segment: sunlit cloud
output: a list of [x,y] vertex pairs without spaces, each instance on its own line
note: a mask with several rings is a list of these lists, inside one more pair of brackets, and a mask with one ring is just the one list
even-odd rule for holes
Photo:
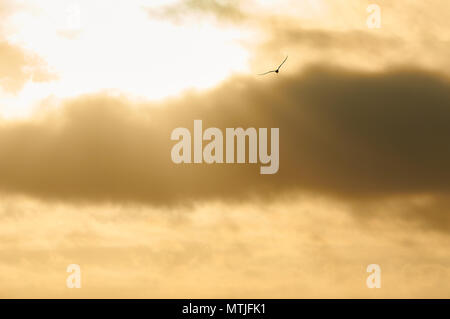
[[[45,6],[39,1],[30,1],[28,10],[16,14],[12,19],[18,31],[13,36],[14,41],[22,45],[45,59],[49,67],[57,73],[59,80],[49,85],[41,85],[38,90],[40,94],[34,101],[25,98],[26,106],[31,107],[29,102],[36,102],[50,95],[58,97],[68,97],[110,89],[119,90],[134,96],[157,99],[176,94],[186,89],[195,88],[199,89],[211,87],[232,74],[238,72],[246,72],[248,55],[239,42],[247,35],[233,28],[222,29],[206,24],[187,26],[174,25],[163,21],[150,19],[139,1],[123,3],[112,7],[108,1],[62,1],[54,6]],[[75,12],[67,11],[74,3],[79,7],[80,23],[79,30],[73,30],[64,24]],[[30,97],[29,91],[22,94]]]

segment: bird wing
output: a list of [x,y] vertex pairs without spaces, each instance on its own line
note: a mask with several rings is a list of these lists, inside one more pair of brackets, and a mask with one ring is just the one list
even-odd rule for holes
[[278,71],[284,63],[285,63],[288,58],[288,55],[280,65],[278,68]]
[[276,72],[276,70],[273,70],[260,74],[257,75],[264,75],[274,72]]

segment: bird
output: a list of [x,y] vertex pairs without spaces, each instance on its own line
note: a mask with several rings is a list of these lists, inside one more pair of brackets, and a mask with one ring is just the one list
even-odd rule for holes
[[281,67],[286,61],[288,58],[288,57],[287,55],[283,62],[279,65],[277,69],[273,70],[260,74],[258,75],[265,75],[271,73],[276,73],[278,74]]

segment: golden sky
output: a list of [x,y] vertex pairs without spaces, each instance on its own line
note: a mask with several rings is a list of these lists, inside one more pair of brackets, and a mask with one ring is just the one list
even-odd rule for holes
[[[450,71],[450,6],[447,0],[418,1],[346,0],[132,0],[113,2],[104,0],[0,0],[0,297],[7,298],[348,298],[450,298],[450,168]],[[237,127],[280,128],[280,169],[276,175],[260,175],[258,165],[175,165],[171,160],[171,132],[178,127],[192,128],[194,119],[202,119],[204,127],[233,128]],[[66,288],[67,265],[79,264],[82,272],[82,289]],[[382,270],[382,289],[368,289],[366,266],[378,263]],[[374,2],[381,8],[381,28],[369,28],[367,7]],[[289,54],[289,58],[279,74],[256,75],[277,66]]]

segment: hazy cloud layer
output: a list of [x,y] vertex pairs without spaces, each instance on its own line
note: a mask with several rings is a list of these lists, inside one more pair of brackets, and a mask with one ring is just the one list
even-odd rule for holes
[[[119,206],[103,205],[87,206],[53,205],[23,199],[3,198],[0,207],[0,245],[1,251],[0,270],[0,296],[30,298],[283,298],[445,298],[450,297],[450,287],[445,284],[450,280],[449,237],[441,234],[420,229],[400,219],[375,219],[361,225],[347,214],[347,210],[336,203],[301,197],[291,201],[275,201],[267,205],[250,204],[234,205],[206,202],[191,209],[160,210],[130,205]],[[367,289],[365,284],[367,276],[366,266],[377,262],[382,268],[382,289]],[[73,263],[81,265],[82,289],[66,289],[67,266]]]
[[450,52],[450,26],[448,18],[448,3],[440,0],[434,0],[429,3],[421,1],[381,1],[377,3],[381,9],[382,24],[380,29],[369,29],[366,23],[368,17],[367,6],[372,2],[355,0],[345,1],[329,1],[309,0],[270,2],[252,0],[232,1],[216,1],[186,0],[148,9],[150,19],[156,18],[167,19],[186,25],[210,23],[210,17],[250,34],[251,38],[247,38],[241,41],[252,54],[251,63],[253,73],[259,73],[269,61],[277,61],[287,54],[291,55],[291,65],[306,66],[312,63],[322,62],[361,69],[378,70],[399,64],[420,66],[428,69],[446,73],[450,66],[448,59]]

